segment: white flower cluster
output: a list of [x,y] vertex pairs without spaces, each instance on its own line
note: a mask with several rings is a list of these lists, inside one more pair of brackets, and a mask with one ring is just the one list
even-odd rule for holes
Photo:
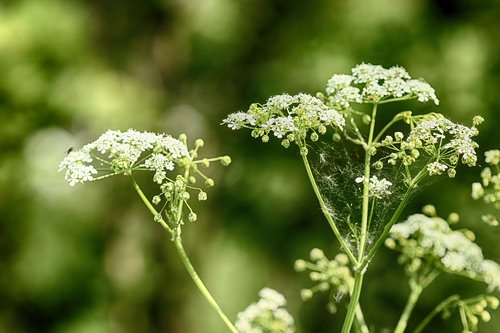
[[[381,199],[391,194],[390,188],[393,184],[391,182],[384,178],[380,179],[379,180],[377,176],[373,176],[370,178],[369,185],[369,195],[374,197],[378,199]],[[359,177],[355,179],[355,182],[359,183],[363,182],[365,178],[363,177]]]
[[474,126],[470,127],[455,123],[439,114],[431,114],[413,121],[416,125],[405,140],[402,132],[397,132],[392,136],[388,136],[380,142],[382,146],[394,151],[387,158],[389,164],[395,165],[399,159],[404,165],[408,166],[413,164],[419,157],[428,159],[427,170],[430,175],[440,175],[447,172],[449,177],[453,178],[456,173],[455,168],[460,161],[469,166],[473,166],[478,162],[475,149],[479,146],[473,139],[479,133],[475,125],[480,123],[480,117],[475,117],[473,122]]
[[[138,168],[142,167],[156,172],[158,180],[164,179],[166,170],[173,170],[174,164],[179,163],[182,158],[190,156],[188,150],[184,143],[167,135],[148,132],[141,132],[130,129],[125,132],[114,130],[108,130],[95,141],[84,146],[79,150],[71,151],[59,165],[59,171],[65,171],[65,177],[71,186],[88,181],[95,180],[94,175],[99,174],[98,170],[105,170],[105,175],[116,174],[126,174],[131,172],[133,168]],[[147,152],[153,153],[147,159],[142,162],[138,160]]]
[[500,290],[500,266],[493,261],[484,259],[481,248],[471,240],[474,236],[470,231],[462,232],[452,230],[446,221],[438,217],[430,217],[420,214],[410,215],[406,221],[393,226],[386,244],[393,249],[397,249],[402,252],[401,262],[411,262],[416,258],[429,263],[446,272],[464,275],[484,281],[488,286],[489,290]]
[[302,93],[294,96],[286,94],[270,97],[264,105],[256,104],[252,104],[247,112],[238,112],[231,114],[221,122],[232,129],[248,128],[252,129],[252,136],[257,137],[261,137],[264,142],[268,142],[270,132],[279,139],[282,139],[282,145],[288,147],[292,141],[303,144],[309,133],[312,132],[311,139],[315,142],[318,138],[318,133],[323,134],[327,131],[327,127],[331,127],[342,130],[345,125],[345,120],[341,114],[335,110],[326,106],[323,101],[310,95]]
[[406,70],[402,67],[396,66],[387,69],[379,65],[375,65],[362,63],[356,66],[352,69],[352,75],[338,74],[332,76],[327,83],[326,92],[330,97],[329,102],[343,108],[348,108],[351,102],[361,103],[363,102],[374,103],[394,98],[415,98],[420,102],[433,101],[437,106],[439,103],[434,90],[428,83],[423,80],[412,79]]
[[[295,270],[299,272],[310,270],[309,276],[312,281],[316,283],[314,287],[307,289],[302,289],[301,296],[303,300],[309,300],[317,291],[325,292],[331,289],[335,291],[340,296],[349,293],[349,286],[354,282],[349,266],[349,258],[343,253],[336,255],[333,260],[329,260],[325,255],[323,251],[317,248],[315,248],[310,251],[310,262],[301,259],[295,260]],[[329,311],[333,313],[336,312],[335,300],[331,299],[327,306]]]
[[259,293],[260,298],[257,303],[253,303],[243,311],[238,313],[235,325],[240,333],[291,333],[295,332],[294,321],[293,317],[283,308],[286,304],[286,300],[283,295],[272,289],[268,288],[264,288]]
[[[476,182],[472,184],[472,197],[476,200],[482,198],[486,204],[492,204],[496,209],[500,209],[500,150],[490,150],[485,153],[485,162],[489,165],[482,170],[481,175],[482,182]],[[482,216],[482,220],[487,224],[495,226],[499,225],[499,222],[496,216],[492,214],[486,214]]]

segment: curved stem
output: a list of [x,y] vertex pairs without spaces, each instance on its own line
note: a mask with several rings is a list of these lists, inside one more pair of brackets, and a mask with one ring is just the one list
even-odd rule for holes
[[354,266],[359,265],[357,260],[340,234],[339,230],[334,221],[320,193],[312,172],[310,165],[305,155],[301,154],[306,171],[312,187],[316,196],[318,200],[322,211],[340,244],[342,248]]
[[[203,283],[188,258],[182,245],[181,239],[176,231],[172,230],[164,220],[161,218],[157,221],[174,236],[174,244],[185,267],[197,287],[208,302],[216,311],[221,318],[232,333],[238,333],[238,331],[224,313]],[[134,177],[130,175],[131,180],[134,188],[148,209],[155,217],[160,215],[145,195],[136,181]],[[182,208],[182,202],[178,205]],[[180,219],[180,215],[179,213],[178,219]]]
[[187,256],[183,247],[180,239],[176,239],[174,242],[175,246],[184,265],[187,270],[193,281],[207,301],[218,314],[232,333],[239,333],[235,327],[222,310],[205,286],[192,265]]
[[457,295],[452,295],[444,300],[435,307],[424,319],[417,327],[413,332],[414,333],[421,333],[423,330],[434,317],[451,303],[459,300],[461,298]]

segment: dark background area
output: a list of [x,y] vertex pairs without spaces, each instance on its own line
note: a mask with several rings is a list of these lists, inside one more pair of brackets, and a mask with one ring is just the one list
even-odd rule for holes
[[[338,332],[345,312],[343,304],[333,317],[326,311],[327,295],[302,303],[298,292],[311,284],[306,275],[293,272],[293,260],[306,257],[311,247],[322,247],[331,258],[339,249],[320,211],[295,147],[285,151],[276,141],[263,145],[245,132],[235,132],[218,125],[225,116],[276,94],[321,91],[332,73],[348,73],[358,62],[405,66],[414,77],[424,77],[437,91],[441,106],[408,102],[386,109],[389,115],[401,108],[422,112],[438,111],[456,121],[469,124],[475,114],[486,118],[478,138],[480,160],[486,150],[499,148],[498,117],[500,5],[499,1],[339,0],[286,1],[282,0],[151,0],[147,1],[49,0],[0,1],[0,267],[0,332],[113,333],[137,332],[202,333],[223,332],[225,328],[195,288],[177,256],[168,236],[152,221],[124,176],[70,188],[56,169],[69,147],[80,147],[108,129],[135,129],[179,134],[185,131],[191,140],[201,136],[207,144],[202,153],[208,156],[230,154],[234,162],[229,168],[215,167],[210,172],[217,183],[206,202],[198,206],[199,221],[184,228],[185,246],[201,276],[231,318],[257,298],[256,292],[267,285],[285,293],[299,332]],[[454,210],[462,215],[461,226],[473,229],[486,257],[500,261],[499,230],[480,223],[480,216],[488,208],[470,198],[470,183],[479,179],[480,167],[459,169],[455,180],[444,179],[418,194],[402,216],[418,212],[424,204],[433,203],[444,217]],[[396,264],[396,254],[384,249],[370,267],[361,299],[367,321],[381,331],[393,329],[409,291],[402,268]],[[456,277],[441,276],[422,296],[409,328],[452,292],[470,296],[485,292],[485,285]],[[436,318],[428,332],[459,332],[458,315],[445,322]],[[492,321],[480,326],[481,333],[499,332],[500,316],[494,312]]]

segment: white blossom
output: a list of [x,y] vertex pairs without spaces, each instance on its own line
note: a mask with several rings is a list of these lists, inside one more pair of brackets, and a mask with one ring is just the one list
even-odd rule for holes
[[427,170],[431,176],[434,175],[440,175],[445,171],[449,168],[448,167],[447,165],[436,161],[436,162],[429,163],[427,166]]
[[266,332],[281,333],[291,333],[295,332],[294,321],[293,317],[282,307],[286,305],[286,301],[283,295],[272,289],[268,288],[264,288],[259,293],[260,298],[257,303],[253,303],[237,315],[236,327],[240,333],[262,333]]

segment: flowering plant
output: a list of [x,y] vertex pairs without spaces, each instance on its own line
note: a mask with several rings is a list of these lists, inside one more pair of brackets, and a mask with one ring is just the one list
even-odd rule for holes
[[[221,122],[234,130],[249,128],[252,136],[268,143],[271,135],[277,138],[285,148],[297,145],[308,177],[323,213],[343,251],[333,260],[328,260],[320,249],[311,250],[311,263],[300,259],[294,264],[298,271],[311,270],[310,278],[318,283],[314,288],[302,290],[302,299],[308,299],[317,291],[334,290],[351,295],[342,333],[349,333],[354,322],[360,332],[368,332],[359,302],[363,280],[369,264],[389,236],[394,237],[404,225],[395,225],[408,201],[430,178],[445,174],[451,178],[455,177],[458,163],[473,167],[477,161],[475,137],[478,133],[477,126],[484,122],[480,116],[473,117],[471,127],[456,123],[438,113],[416,114],[406,110],[394,114],[389,122],[381,126],[377,121],[378,113],[385,104],[411,100],[439,104],[434,89],[422,79],[413,79],[405,69],[397,66],[389,68],[364,63],[353,67],[351,74],[333,75],[328,81],[325,91],[312,96],[303,93],[293,96],[286,94],[271,97],[263,104],[252,104],[246,112],[235,112]],[[496,288],[491,276],[493,262],[482,261],[482,254],[463,261],[480,262],[481,268],[466,270],[469,277],[483,277],[492,289]],[[448,253],[444,258],[435,257],[433,262],[441,262],[441,268],[459,271],[467,269],[459,266],[459,255]],[[321,148],[317,158],[313,153],[317,141],[338,151],[344,150],[344,160],[330,156]],[[405,330],[408,312],[395,329],[400,333]],[[451,238],[464,240],[455,234],[445,237],[446,232],[437,237],[445,239]],[[407,249],[412,242],[404,242],[402,238],[398,248]],[[491,175],[483,179],[484,187],[490,183]],[[328,308],[334,312],[336,308],[332,298]],[[355,156],[361,147],[361,159]],[[477,184],[474,193],[479,193]],[[325,136],[330,131],[331,137]]]
[[[250,129],[252,136],[267,143],[274,136],[286,148],[297,146],[307,175],[322,211],[343,251],[330,260],[321,249],[315,248],[310,253],[310,261],[300,259],[295,262],[295,269],[300,272],[307,271],[315,286],[301,290],[302,300],[310,299],[316,292],[331,292],[328,310],[333,313],[337,310],[336,301],[347,293],[350,299],[341,333],[350,333],[353,326],[360,333],[370,333],[359,302],[364,278],[370,263],[383,245],[400,252],[399,263],[405,266],[411,291],[408,302],[395,328],[395,333],[403,333],[420,294],[440,274],[449,273],[485,282],[490,293],[500,289],[500,266],[493,261],[485,259],[470,230],[452,230],[448,224],[458,220],[458,214],[451,214],[448,222],[437,217],[432,206],[425,207],[426,215],[412,215],[406,221],[396,224],[409,200],[432,177],[444,175],[454,179],[458,164],[474,166],[477,161],[475,137],[483,120],[479,115],[473,118],[471,127],[456,123],[438,113],[415,114],[407,109],[389,116],[391,120],[381,126],[376,120],[382,105],[409,100],[439,104],[433,88],[426,81],[412,79],[404,68],[361,64],[352,69],[351,75],[332,75],[324,91],[313,96],[303,93],[295,95],[283,94],[269,98],[264,104],[252,104],[247,111],[232,113],[221,122],[233,130]],[[194,222],[198,218],[190,203],[194,194],[200,202],[207,199],[206,187],[212,187],[216,183],[203,171],[213,162],[230,165],[230,157],[199,158],[199,149],[205,145],[202,139],[195,140],[193,148],[189,148],[186,134],[177,139],[165,134],[130,130],[126,131],[110,130],[80,149],[70,151],[59,166],[70,186],[120,175],[128,176],[134,189],[153,217],[170,235],[184,265],[201,293],[233,333],[295,333],[294,319],[285,309],[286,301],[283,295],[269,288],[259,291],[260,299],[238,314],[235,325],[231,322],[208,291],[189,260],[182,243],[182,230],[185,221]],[[477,331],[478,319],[489,320],[489,310],[498,307],[498,299],[488,294],[465,299],[453,294],[437,306],[416,329],[415,333],[421,332],[435,315],[458,310],[465,332]],[[481,172],[482,182],[473,184],[473,197],[497,205],[499,151],[486,152],[486,162],[491,165]],[[138,173],[149,173],[158,191],[146,196],[134,175]],[[482,218],[493,225],[498,223],[489,217]],[[196,186],[200,178],[205,187]]]

